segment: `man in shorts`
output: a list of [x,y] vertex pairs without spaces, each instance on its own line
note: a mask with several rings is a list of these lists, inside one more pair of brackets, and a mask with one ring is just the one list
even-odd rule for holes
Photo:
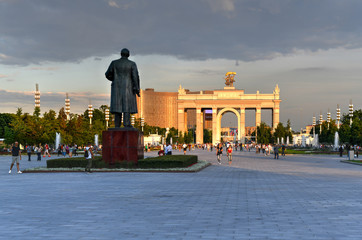
[[17,168],[17,173],[20,174],[22,173],[19,168],[19,160],[21,160],[21,151],[19,145],[19,143],[17,142],[15,142],[12,147],[11,149],[12,155],[12,162],[10,167],[9,174],[11,174],[11,172],[15,162],[16,162]]

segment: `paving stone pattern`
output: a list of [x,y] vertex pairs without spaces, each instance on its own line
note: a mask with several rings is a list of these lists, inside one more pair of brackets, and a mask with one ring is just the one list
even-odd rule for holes
[[[8,174],[11,156],[0,156],[0,239],[171,239],[254,239],[362,239],[362,166],[340,163],[339,156],[287,156],[278,160],[251,152],[234,152],[232,165],[228,166],[225,155],[221,165],[217,165],[215,152],[196,150],[186,154],[198,154],[200,159],[210,161],[213,165],[198,173],[40,173],[17,174],[15,165],[12,174]],[[20,164],[21,169],[37,166],[44,166],[46,157],[40,162],[34,161],[28,162],[25,156]],[[155,152],[144,155],[154,156]],[[182,154],[175,150],[173,154]]]

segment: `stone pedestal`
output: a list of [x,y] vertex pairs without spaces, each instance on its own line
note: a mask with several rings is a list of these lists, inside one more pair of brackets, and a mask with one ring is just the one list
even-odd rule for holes
[[117,162],[121,162],[125,161],[130,162],[137,163],[139,159],[144,159],[144,154],[143,133],[134,128],[111,128],[102,132],[102,150],[103,160],[109,164],[113,164]]

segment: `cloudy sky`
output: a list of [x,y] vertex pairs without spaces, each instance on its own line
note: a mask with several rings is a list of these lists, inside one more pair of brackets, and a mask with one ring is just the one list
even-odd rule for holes
[[42,112],[51,109],[59,110],[64,104],[65,92],[69,93],[71,100],[71,111],[78,113],[85,111],[90,99],[95,107],[109,103],[110,84],[103,76],[111,60],[118,58],[120,49],[127,47],[131,52],[130,59],[136,61],[140,72],[142,89],[153,88],[157,91],[176,91],[179,85],[192,90],[210,90],[224,88],[224,74],[229,71],[237,72],[235,87],[249,93],[271,93],[277,83],[281,90],[281,123],[291,119],[294,130],[311,123],[313,115],[323,112],[325,118],[329,108],[334,119],[336,107],[339,103],[343,112],[347,112],[351,98],[356,109],[362,108],[361,82],[362,72],[362,1],[356,0],[305,0],[157,0],[75,0],[71,1],[57,0],[0,0],[0,112],[15,112],[18,106],[26,112],[32,112],[34,105],[33,91],[37,82],[40,86]]

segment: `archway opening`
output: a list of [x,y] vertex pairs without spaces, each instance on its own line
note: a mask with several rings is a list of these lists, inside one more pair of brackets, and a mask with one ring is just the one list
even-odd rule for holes
[[255,135],[254,137],[253,134],[256,129],[256,109],[245,109],[245,138],[247,142],[256,140],[255,139]]
[[224,143],[225,142],[236,142],[238,139],[238,130],[239,132],[238,125],[238,119],[235,113],[231,112],[225,112],[221,117],[221,137]]
[[273,127],[273,120],[272,116],[273,112],[272,109],[262,109],[261,112],[261,121],[263,122],[271,128]]

